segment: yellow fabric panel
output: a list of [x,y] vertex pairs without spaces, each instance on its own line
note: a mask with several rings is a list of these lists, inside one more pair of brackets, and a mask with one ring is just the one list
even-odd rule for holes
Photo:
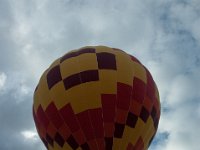
[[77,57],[73,57],[71,58],[70,58],[64,61],[60,64],[60,69],[61,75],[63,79],[71,75],[79,73],[79,65]]
[[51,97],[51,102],[52,100],[58,109],[59,109],[63,107],[63,106],[69,102],[71,101],[69,100],[68,102],[67,99],[68,96],[63,83],[61,80],[60,82],[55,85],[50,89],[52,90],[49,90],[49,93]]
[[113,138],[113,148],[111,149],[115,150],[119,150],[119,149],[121,142],[122,139],[120,138]]
[[[138,119],[138,121],[135,127],[136,128],[133,128],[126,126],[123,134],[123,137],[122,137],[120,142],[118,144],[117,142],[118,146],[115,150],[122,149],[120,150],[124,150],[126,149],[129,142],[133,144],[134,145],[135,145],[139,137],[142,136],[142,133],[145,126],[145,123],[140,119]],[[115,144],[117,143],[113,143]]]
[[60,150],[72,150],[72,149],[65,141],[65,143],[62,149]]
[[75,113],[76,114],[85,110],[89,109],[102,107],[101,104],[101,95],[100,97],[98,82],[96,81],[94,82],[89,82],[82,84],[76,86],[72,88],[67,90],[66,93],[67,97],[66,98],[66,103],[70,102]]
[[134,139],[131,138],[131,135],[137,135],[134,137],[139,136],[135,133],[135,131],[136,133],[135,128],[133,128],[126,126],[124,131],[121,144],[119,148],[119,149],[124,150],[125,150],[129,142],[134,143],[132,142],[137,142],[132,140],[138,140],[136,138]]
[[49,150],[55,150],[52,146],[48,144],[48,146]]
[[60,150],[54,146],[53,148],[50,144],[48,144],[48,148],[50,149],[47,150]]
[[138,139],[141,135],[143,131],[145,124],[139,117],[138,120],[136,124],[135,128],[133,132],[135,132],[133,134],[129,134],[131,141],[132,144],[135,145]]
[[155,129],[154,128],[150,128],[148,132],[147,130],[146,136],[144,138],[144,145],[145,149],[147,149],[149,145],[149,143],[151,139],[155,132]]
[[131,61],[130,56],[124,53],[119,51],[116,56],[117,72],[117,81],[123,83],[127,84],[131,86],[132,86],[134,71],[134,69],[131,64],[132,60]]
[[132,62],[131,65],[132,63],[132,68],[134,68],[134,76],[140,79],[146,84],[147,84],[147,80],[146,71],[144,67],[140,64],[136,62]]
[[96,70],[98,69],[98,65],[96,55],[95,53],[86,53],[84,54],[79,55],[81,56],[77,56],[77,60],[78,64],[79,72],[90,70]]
[[69,75],[73,75],[79,73],[83,71],[92,70],[96,70],[98,69],[98,65],[96,57],[96,54],[94,53],[84,53],[86,54],[82,54],[78,56],[70,58],[64,61],[60,64],[61,75],[64,80],[65,78],[71,76]]
[[114,70],[105,70],[101,69],[103,70],[99,70],[99,83],[100,81],[99,86],[100,86],[99,90],[99,93],[108,94],[116,94],[117,90],[117,81],[116,83],[117,72]]
[[154,127],[154,123],[151,117],[150,116],[145,124],[142,134],[142,137],[144,141],[144,146],[147,147],[148,147],[149,140],[150,140],[152,136],[155,131]]
[[56,142],[52,143],[54,144],[52,150],[63,150],[62,147],[60,147]]

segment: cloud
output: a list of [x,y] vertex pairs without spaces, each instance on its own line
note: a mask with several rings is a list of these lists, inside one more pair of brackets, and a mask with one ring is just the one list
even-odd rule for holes
[[24,130],[26,131],[22,131],[21,133],[24,137],[26,140],[38,140],[37,135],[38,134],[34,131],[28,130]]
[[0,91],[4,89],[3,88],[5,84],[7,77],[5,73],[0,73]]
[[0,124],[0,149],[4,150],[19,149],[36,149],[45,150],[39,138],[35,136],[35,130],[32,115],[32,95],[36,85],[43,71],[50,65],[52,61],[61,56],[69,50],[81,47],[87,45],[105,45],[120,48],[138,57],[151,72],[159,88],[162,105],[162,113],[158,133],[154,140],[150,149],[177,150],[197,150],[199,135],[198,126],[200,118],[200,106],[199,99],[200,79],[199,81],[200,71],[200,37],[199,0],[193,0],[189,1],[171,0],[161,1],[157,0],[149,1],[128,0],[126,1],[114,0],[108,1],[104,0],[100,1],[90,0],[81,1],[75,0],[63,0],[53,1],[41,0],[19,1],[9,0],[7,1],[0,1],[0,64],[0,120],[2,120]]
[[32,96],[30,94],[25,96],[16,96],[12,93],[16,91],[14,90],[9,90],[6,94],[4,93],[2,97],[1,95],[0,108],[1,111],[0,116],[0,121],[1,119],[0,128],[1,128],[0,133],[1,134],[0,141],[0,149],[5,150],[18,149],[16,150],[36,149],[34,148],[38,147],[38,143],[40,143],[39,139],[32,141],[34,140],[29,140],[20,133],[24,131],[25,130],[30,130],[35,132],[34,125],[32,118],[32,111],[31,113],[32,108],[31,106],[32,102],[30,101]]
[[[158,149],[170,150],[177,149],[183,150],[192,149],[197,150],[198,141],[197,141],[199,133],[198,129],[199,119],[199,101],[200,95],[198,91],[200,79],[198,79],[199,73],[199,60],[200,56],[199,47],[199,37],[195,35],[200,31],[192,25],[198,21],[197,16],[197,0],[190,4],[178,1],[175,2],[162,5],[161,6],[162,11],[159,10],[157,26],[159,27],[156,33],[155,42],[152,47],[153,51],[153,58],[147,60],[147,67],[151,70],[159,88],[162,105],[162,111],[158,134],[150,149]],[[162,134],[166,132],[168,136],[163,139],[163,140],[159,141],[156,139],[162,139]]]

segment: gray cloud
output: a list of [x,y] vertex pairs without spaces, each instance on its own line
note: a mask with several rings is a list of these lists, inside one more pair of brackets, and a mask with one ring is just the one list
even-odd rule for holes
[[50,1],[42,0],[18,1],[10,0],[6,1],[2,0],[0,3],[0,92],[0,150],[20,149],[18,150],[34,149],[45,150],[38,137],[34,135],[34,138],[27,138],[23,133],[26,131],[31,132],[35,132],[34,124],[32,118],[32,94],[41,74],[49,65],[53,60],[67,52],[68,50],[77,48],[87,45],[106,45],[123,49],[139,58],[150,70],[159,88],[162,105],[162,115],[159,128],[159,132],[150,149],[177,150],[185,150],[190,149],[197,150],[199,135],[198,127],[200,115],[200,104],[198,100],[200,96],[198,91],[200,83],[199,77],[200,73],[200,44],[200,28],[199,7],[200,3],[198,0],[184,1],[176,0],[158,1],[160,0],[146,1],[131,0],[123,1],[118,0],[112,1],[108,1],[104,0],[100,1],[88,0],[81,1],[75,0],[66,0]]

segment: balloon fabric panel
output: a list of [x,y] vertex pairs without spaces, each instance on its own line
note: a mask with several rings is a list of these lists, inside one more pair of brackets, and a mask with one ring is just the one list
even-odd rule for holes
[[70,52],[61,57],[53,62],[47,70],[43,74],[34,92],[33,115],[36,127],[39,135],[42,141],[48,150],[73,150],[77,149],[90,150],[146,150],[151,142],[157,130],[160,114],[160,104],[158,90],[154,81],[149,71],[135,57],[130,55],[119,49],[102,46],[88,46]]

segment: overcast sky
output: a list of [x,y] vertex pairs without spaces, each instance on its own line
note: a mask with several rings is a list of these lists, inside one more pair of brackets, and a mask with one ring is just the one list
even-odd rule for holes
[[162,108],[162,114],[157,135],[149,149],[152,150],[199,150],[200,134],[200,26],[200,0],[84,0],[0,0],[0,150],[46,150],[38,137],[35,129],[32,114],[32,101],[33,92],[42,72],[50,65],[52,61],[61,56],[69,50],[79,48],[86,45],[105,45],[122,49],[135,56],[150,70],[159,89]]

